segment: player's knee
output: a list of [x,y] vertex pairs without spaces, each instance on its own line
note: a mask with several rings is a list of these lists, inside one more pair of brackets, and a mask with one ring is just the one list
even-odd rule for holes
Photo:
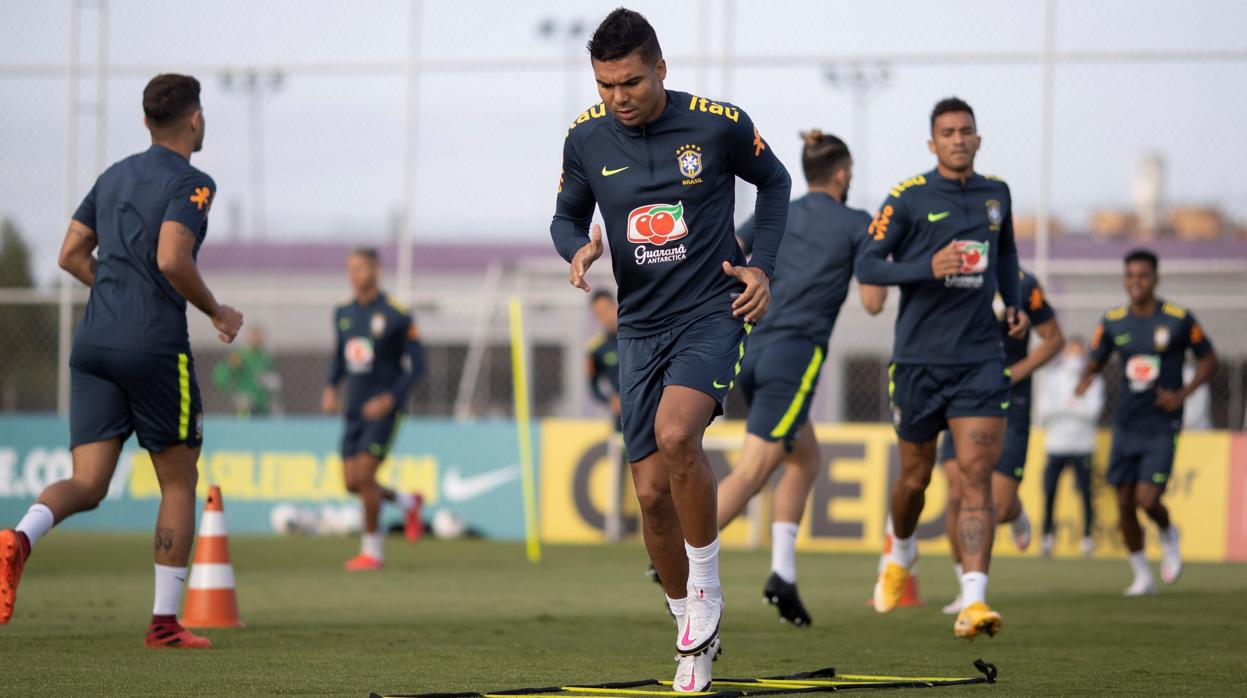
[[898,485],[906,490],[910,492],[922,492],[926,490],[930,483],[932,475],[930,469],[924,469],[916,468],[903,471],[898,479]]
[[82,480],[76,480],[78,486],[80,511],[87,511],[95,509],[101,504],[106,497],[108,492],[108,481]]
[[669,487],[662,487],[658,483],[647,480],[638,480],[635,484],[636,494],[640,508],[645,515],[647,521],[651,521],[654,517],[667,509],[671,507],[671,496]]
[[667,463],[673,470],[677,470],[689,467],[696,461],[700,451],[699,432],[677,424],[657,427],[655,435],[658,449]]
[[1160,494],[1157,492],[1140,492],[1135,495],[1136,505],[1149,513],[1155,512],[1161,510],[1160,501]]

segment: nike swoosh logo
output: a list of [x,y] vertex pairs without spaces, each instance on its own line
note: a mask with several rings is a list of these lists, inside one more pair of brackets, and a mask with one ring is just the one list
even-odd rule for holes
[[730,385],[725,385],[718,383],[717,379],[712,382],[712,386],[716,389],[727,389]]
[[519,477],[520,469],[518,465],[512,465],[503,468],[468,477],[463,476],[457,468],[451,467],[445,475],[442,489],[446,499],[451,502],[461,502],[474,499]]
[[607,177],[614,175],[629,169],[630,166],[627,166],[620,168],[612,170],[608,170],[606,166],[603,166],[601,172],[602,176]]
[[927,216],[928,221],[932,223],[937,222],[946,218],[952,213],[948,211],[937,213],[928,213]]
[[691,645],[690,631],[691,633],[691,621],[686,622],[686,626],[682,641],[681,642],[686,646]]
[[695,668],[694,668],[690,676],[689,682],[685,685],[681,687],[681,691],[692,692],[696,685],[696,681]]

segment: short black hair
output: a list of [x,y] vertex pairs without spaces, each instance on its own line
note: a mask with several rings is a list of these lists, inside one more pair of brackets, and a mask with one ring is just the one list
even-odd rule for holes
[[1128,264],[1132,262],[1141,261],[1149,263],[1154,271],[1158,271],[1158,256],[1150,250],[1145,248],[1137,248],[1130,251],[1123,259],[1123,264]]
[[605,299],[613,303],[616,303],[615,295],[609,291],[605,290],[597,290],[592,293],[590,301],[591,305],[596,304],[597,301]]
[[847,145],[843,140],[831,134],[825,134],[816,128],[800,134],[804,143],[802,154],[802,165],[805,178],[808,183],[815,184],[827,181],[851,160],[851,155]]
[[200,108],[200,82],[192,76],[173,74],[160,74],[150,80],[143,91],[143,109],[149,125],[155,128],[166,128]]
[[379,253],[375,247],[367,246],[361,246],[355,248],[351,251],[350,256],[358,256],[369,260],[374,263],[379,262]]
[[969,104],[963,100],[955,96],[951,96],[943,99],[936,103],[930,115],[930,125],[933,131],[935,122],[938,116],[947,113],[964,112],[968,113],[977,124],[973,109]]
[[587,44],[587,50],[593,60],[602,61],[614,61],[623,59],[635,52],[640,52],[641,59],[648,65],[655,65],[663,55],[654,29],[644,16],[634,11],[620,7],[613,11],[600,23]]

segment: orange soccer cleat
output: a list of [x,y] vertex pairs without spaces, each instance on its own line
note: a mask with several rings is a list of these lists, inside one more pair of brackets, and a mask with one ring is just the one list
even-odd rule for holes
[[7,624],[12,616],[15,604],[17,587],[21,576],[29,549],[23,538],[23,534],[11,529],[0,531],[0,625]]
[[413,544],[420,541],[424,533],[424,523],[422,519],[422,506],[423,502],[422,497],[419,493],[412,493],[413,502],[412,506],[405,511],[405,525],[404,530],[405,536],[408,542]]
[[212,642],[207,638],[195,635],[185,628],[175,620],[153,621],[149,627],[144,643],[146,648],[193,649],[206,649],[212,647]]
[[346,561],[344,565],[345,571],[377,571],[383,568],[384,561],[362,553]]

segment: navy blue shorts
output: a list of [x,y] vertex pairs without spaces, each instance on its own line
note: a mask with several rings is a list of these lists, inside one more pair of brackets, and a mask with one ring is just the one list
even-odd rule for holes
[[[1030,429],[1030,407],[1028,395],[1013,395],[1006,419],[1006,431],[1000,459],[996,464],[995,471],[1020,482],[1023,478],[1029,443]],[[950,430],[946,430],[941,434],[939,456],[940,463],[957,457]]]
[[344,459],[363,454],[374,456],[379,460],[384,460],[387,456],[400,426],[402,414],[401,410],[395,409],[388,416],[376,421],[368,420],[358,415],[347,415],[342,441],[341,454]]
[[1164,490],[1171,475],[1179,430],[1171,428],[1133,430],[1114,426],[1109,464],[1106,478],[1109,483],[1115,486],[1143,483],[1153,484]]
[[783,441],[786,450],[791,451],[793,441],[808,419],[813,397],[825,355],[825,348],[806,339],[793,337],[771,341],[755,348],[751,342],[746,341],[746,355],[737,382],[749,406],[747,429],[749,433],[769,441]]
[[628,461],[635,462],[656,453],[655,420],[665,386],[677,385],[694,389],[713,397],[717,403],[714,416],[722,415],[722,404],[740,370],[745,351],[746,325],[729,313],[717,313],[688,322],[660,333],[644,337],[619,339],[622,422]]
[[894,424],[899,438],[912,443],[924,443],[934,439],[947,427],[948,419],[960,417],[1005,417],[1009,408],[1011,382],[1001,360],[992,360],[974,364],[950,365],[892,364],[889,368],[889,394],[893,411]]
[[121,437],[123,441],[136,432],[140,446],[152,452],[160,452],[173,445],[184,444],[193,448],[201,446],[203,433],[203,411],[193,360],[189,353],[147,353],[85,345],[74,343],[71,354],[70,447]]

